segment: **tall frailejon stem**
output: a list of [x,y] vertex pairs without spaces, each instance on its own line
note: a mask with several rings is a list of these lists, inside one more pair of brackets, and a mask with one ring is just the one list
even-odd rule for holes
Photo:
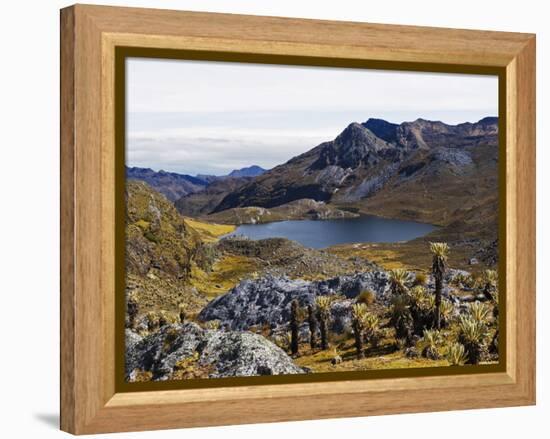
[[352,326],[354,334],[355,341],[355,345],[357,352],[357,358],[360,359],[364,358],[363,339],[365,326],[365,322],[367,313],[367,305],[361,304],[354,304],[352,307]]
[[449,250],[447,243],[430,243],[430,249],[433,255],[432,262],[432,272],[435,282],[435,300],[434,321],[434,325],[438,330],[441,329],[441,304],[443,285],[443,281],[446,269]]
[[321,342],[321,347],[324,351],[329,348],[329,342],[328,338],[329,332],[328,328],[330,317],[330,309],[331,299],[326,296],[318,296],[316,299],[318,313],[318,317],[320,326]]
[[307,307],[308,315],[308,322],[310,334],[310,345],[311,349],[315,349],[317,346],[317,334],[318,324],[317,319],[315,315],[315,309],[313,304],[309,304]]
[[298,318],[299,306],[298,302],[295,298],[291,303],[290,329],[291,331],[291,354],[295,356],[298,352],[299,348],[298,334],[299,330],[299,316]]

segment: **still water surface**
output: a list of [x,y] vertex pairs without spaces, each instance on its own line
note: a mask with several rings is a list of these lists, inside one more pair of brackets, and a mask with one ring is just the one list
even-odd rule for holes
[[307,247],[316,248],[323,248],[338,244],[353,243],[367,243],[407,241],[427,234],[438,227],[428,224],[366,215],[357,218],[328,220],[291,220],[260,224],[248,224],[239,226],[235,231],[225,236],[242,235],[254,240],[275,237],[281,237],[296,241]]

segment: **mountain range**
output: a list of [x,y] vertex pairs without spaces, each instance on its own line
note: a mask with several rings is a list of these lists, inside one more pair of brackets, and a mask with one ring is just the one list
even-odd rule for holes
[[267,209],[277,208],[277,219],[285,205],[301,200],[309,200],[352,212],[415,220],[446,226],[455,223],[457,233],[481,233],[496,236],[496,217],[498,210],[498,117],[486,117],[477,122],[454,125],[422,119],[396,124],[380,119],[369,119],[363,123],[350,123],[335,139],[324,142],[278,166],[267,171],[257,166],[246,167],[222,177],[202,176],[195,177],[135,168],[128,168],[128,177],[142,179],[169,198],[183,215],[207,217],[211,215],[216,221],[227,222],[236,216],[234,209],[239,210],[238,216],[242,219],[243,208],[256,207]]
[[126,178],[133,180],[140,180],[145,182],[153,188],[164,195],[171,201],[175,201],[190,194],[203,191],[207,186],[216,181],[229,178],[254,177],[266,172],[266,170],[256,165],[252,165],[241,169],[235,169],[228,174],[223,176],[207,175],[200,175],[194,176],[164,171],[165,170],[155,171],[149,168],[131,167],[126,167]]
[[[460,219],[468,220],[473,230],[482,223],[493,230],[498,204],[498,117],[486,117],[477,122],[454,125],[421,119],[396,125],[380,119],[370,119],[363,123],[351,123],[333,140],[325,142],[254,178],[232,181],[230,186],[220,182],[199,194],[186,195],[175,203],[181,213],[188,215],[201,215],[214,214],[219,221],[225,211],[230,218],[230,210],[253,206],[271,209],[300,199],[310,199],[360,213],[367,213],[405,219],[412,219],[442,225],[447,225]],[[483,213],[483,218],[476,218],[476,212]]]

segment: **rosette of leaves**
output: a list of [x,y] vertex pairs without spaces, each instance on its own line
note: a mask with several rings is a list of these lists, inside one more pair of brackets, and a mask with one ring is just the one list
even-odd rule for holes
[[446,357],[447,360],[451,366],[461,366],[465,364],[467,360],[465,349],[463,345],[459,343],[454,343],[449,346],[448,351]]
[[401,269],[395,269],[390,271],[390,277],[389,275],[390,285],[390,289],[393,296],[401,295],[409,293],[406,284],[408,274],[405,270]]
[[424,330],[423,337],[420,341],[421,351],[423,357],[433,360],[436,360],[440,358],[439,348],[438,347],[441,342],[441,334],[436,330]]
[[481,321],[477,320],[470,314],[460,316],[458,341],[464,346],[467,359],[466,364],[479,364],[485,350],[485,340],[487,336],[487,326]]

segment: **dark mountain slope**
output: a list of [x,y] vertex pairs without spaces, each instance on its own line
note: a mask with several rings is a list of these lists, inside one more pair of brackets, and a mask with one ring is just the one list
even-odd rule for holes
[[156,190],[166,196],[169,200],[174,201],[186,195],[204,190],[208,183],[201,179],[187,175],[168,172],[162,170],[157,172],[149,168],[127,167],[126,172],[127,178],[130,179],[143,181]]
[[208,214],[221,202],[224,197],[251,181],[252,177],[227,177],[212,179],[204,190],[193,193],[182,197],[175,202],[175,206],[181,214],[195,217]]

